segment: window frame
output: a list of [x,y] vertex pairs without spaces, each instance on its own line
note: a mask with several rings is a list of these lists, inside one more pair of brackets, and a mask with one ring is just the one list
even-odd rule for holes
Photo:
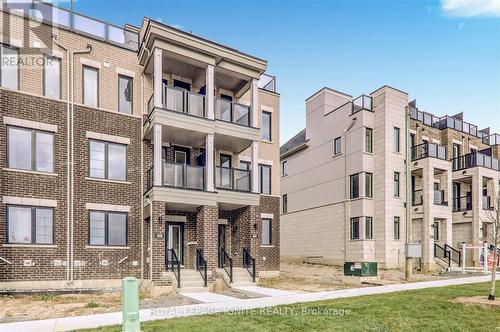
[[287,204],[288,206],[288,199],[287,194],[283,194],[282,197],[282,212],[283,214],[287,213],[288,208]]
[[[373,198],[373,173],[369,172],[365,172],[365,197],[369,198]],[[370,178],[370,181],[368,181],[368,178]]]
[[[133,77],[121,74],[118,74],[117,95],[118,93],[118,108],[117,106],[118,113],[131,115],[134,113],[134,109],[133,105],[134,99],[133,92],[134,94],[133,83]],[[120,78],[130,80],[131,91],[130,93],[132,98],[130,103],[131,105],[130,109],[130,113],[127,113],[120,110]]]
[[[334,156],[336,156],[342,154],[342,137],[340,136],[334,139],[333,148],[333,152]],[[339,149],[337,152],[337,142],[339,142]]]
[[[351,217],[350,220],[350,240],[359,240],[361,239],[360,234],[360,217]],[[357,224],[357,237],[354,236],[354,227],[355,221]]]
[[[359,174],[361,173],[356,173],[349,176],[349,197],[351,200],[360,198],[360,179]],[[357,177],[357,196],[354,196],[353,193],[353,181],[354,177]]]
[[[49,98],[56,100],[61,100],[62,98],[62,62],[61,58],[44,54],[43,56],[44,60],[43,72],[42,76],[43,88],[43,96]],[[55,60],[58,62],[59,66],[59,89],[57,98],[53,98],[47,95],[46,77],[46,64],[48,59]]]
[[[12,169],[26,171],[37,172],[49,174],[55,174],[55,168],[55,135],[53,132],[23,127],[12,125],[6,125],[6,162],[7,168]],[[30,150],[31,158],[31,162],[30,169],[17,168],[12,166],[10,162],[10,157],[9,141],[10,143],[9,134],[9,129],[12,128],[25,131],[30,132],[31,136],[31,152]],[[52,136],[52,171],[43,171],[37,169],[37,161],[36,134],[38,133],[44,134]]]
[[285,161],[282,161],[281,165],[282,167],[281,171],[281,175],[284,176],[288,175],[287,171],[287,167],[284,166],[286,166],[288,161],[287,160],[283,160]]
[[[82,65],[82,103],[84,106],[94,108],[92,107],[99,108],[100,106],[100,72],[99,68],[94,67],[86,65]],[[96,84],[97,86],[96,105],[89,105],[85,103],[85,71],[86,69],[97,72],[97,80]]]
[[[368,127],[365,127],[365,152],[368,153],[373,153],[373,129]],[[368,137],[370,137],[370,141],[369,139],[370,145],[368,145],[368,144]],[[368,146],[370,146],[370,149],[368,149]],[[370,135],[368,135],[368,133],[369,131]]]
[[[258,164],[259,170],[259,193],[262,194],[267,195],[271,195],[272,191],[272,167],[271,165],[263,164]],[[264,187],[263,176],[263,170],[264,168],[268,168],[269,170],[269,192],[264,193],[263,191]]]
[[401,231],[400,217],[398,216],[394,216],[393,221],[393,236],[394,240],[400,240],[400,229]]
[[[374,239],[373,238],[373,217],[371,217],[367,216],[366,218],[365,216],[365,239],[370,240]],[[367,226],[370,225],[370,227]],[[369,221],[371,222],[368,222]]]
[[[269,116],[269,139],[264,138],[264,127],[262,124],[262,133],[261,140],[268,142],[272,142],[272,113],[267,111],[262,111],[262,120],[264,117],[264,115]],[[264,123],[263,119],[262,122],[263,123]]]
[[[272,218],[261,218],[261,245],[264,246],[269,246],[273,245],[272,226]],[[269,241],[268,243],[264,243],[264,237],[262,236],[264,232],[264,221],[268,221],[269,222],[268,226],[269,236]]]
[[401,152],[401,139],[400,141],[401,135],[401,131],[399,127],[393,127],[393,142],[394,148],[393,146],[394,152],[399,153]]
[[[5,243],[15,245],[23,245],[32,246],[30,245],[39,246],[51,246],[55,243],[54,239],[55,235],[55,221],[54,223],[55,215],[55,207],[38,206],[15,204],[6,204],[5,212],[6,224],[5,228],[6,232],[6,239]],[[9,242],[9,224],[10,226],[9,209],[10,207],[14,207],[27,208],[31,209],[30,219],[31,227],[31,243],[13,242]],[[52,210],[52,239],[51,243],[36,243],[36,209],[45,210]]]
[[[129,212],[102,211],[104,210],[87,210],[87,246],[104,247],[128,247],[129,243],[128,241],[129,239]],[[109,244],[109,214],[118,214],[125,215],[125,244],[123,245]],[[91,221],[90,216],[92,212],[97,213],[104,213],[104,244],[90,244],[91,233],[91,229],[90,225]]]
[[436,220],[433,224],[433,231],[434,241],[440,241],[440,222],[436,222]]
[[[117,143],[101,140],[89,138],[88,141],[88,155],[87,162],[88,160],[87,173],[89,178],[113,181],[126,182],[128,181],[128,145],[126,144]],[[109,159],[108,146],[110,145],[116,145],[125,147],[125,179],[109,179]],[[99,177],[91,176],[90,169],[90,161],[91,151],[90,146],[92,141],[100,143],[104,143],[105,147],[104,150],[104,177]]]
[[[17,52],[18,61],[17,68],[17,86],[15,91],[19,91],[20,89],[20,73],[19,58],[20,48],[4,43],[0,43],[0,59],[4,58],[3,57],[3,47],[8,48]],[[11,89],[7,87],[3,87],[3,78],[2,67],[0,63],[0,87],[8,89]]]
[[393,193],[394,197],[400,198],[401,192],[401,173],[399,172],[394,172],[393,175]]

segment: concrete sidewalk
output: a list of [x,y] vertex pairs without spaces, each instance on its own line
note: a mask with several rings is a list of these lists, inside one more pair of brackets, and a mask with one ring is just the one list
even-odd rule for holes
[[[352,297],[388,293],[411,290],[487,282],[491,280],[491,275],[472,277],[443,280],[390,285],[310,293],[250,299],[240,299],[232,301],[211,303],[206,303],[165,308],[145,309],[140,311],[140,322],[178,317],[239,311],[281,305]],[[111,325],[121,325],[121,311],[116,313],[102,314],[33,321],[0,324],[0,332],[42,332],[65,331]]]

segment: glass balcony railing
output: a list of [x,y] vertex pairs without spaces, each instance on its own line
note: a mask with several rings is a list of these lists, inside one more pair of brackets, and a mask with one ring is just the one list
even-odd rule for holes
[[352,101],[352,110],[351,114],[354,114],[362,110],[365,110],[372,111],[372,99],[370,96],[362,95]]
[[201,166],[193,166],[185,164],[179,163],[170,163],[163,161],[163,174],[162,185],[172,187],[189,189],[204,190],[205,188],[205,167]]
[[272,92],[276,92],[276,78],[277,77],[266,74],[262,74],[258,82],[258,88],[268,91]]
[[457,197],[453,197],[453,212],[463,212],[472,210],[472,194],[470,193],[465,196]]
[[491,196],[483,196],[482,199],[482,206],[483,210],[494,210],[493,202],[492,201]]
[[418,206],[423,205],[423,190],[421,189],[417,189],[419,190],[414,190],[412,193],[412,206]]
[[220,189],[224,189],[237,191],[250,192],[251,190],[251,171],[242,169],[233,168],[217,166],[216,169],[216,176],[215,178],[216,182],[215,186]]
[[439,158],[437,159],[447,160],[447,150],[446,146],[444,146],[434,143],[424,142],[424,143],[411,147],[411,160],[414,161],[425,158],[430,157]]
[[[205,96],[203,95],[188,91],[184,89],[175,88],[163,86],[163,91],[162,100],[163,108],[168,110],[187,114],[200,117],[205,117]],[[148,102],[148,108],[150,112],[154,107],[154,93]]]
[[249,127],[250,125],[250,107],[248,106],[222,99],[216,99],[216,110],[215,119],[235,123],[241,125]]
[[475,152],[460,156],[452,159],[452,167],[453,171],[456,171],[475,167],[479,166],[495,170],[500,172],[500,161],[494,157],[478,152]]
[[444,190],[439,190],[435,189],[434,192],[434,204],[437,205],[448,205],[448,203],[445,199],[445,194]]

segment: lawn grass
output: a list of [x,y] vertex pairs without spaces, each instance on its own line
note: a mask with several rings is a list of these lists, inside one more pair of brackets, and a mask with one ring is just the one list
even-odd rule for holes
[[[454,302],[455,297],[486,296],[489,288],[489,283],[482,284],[464,285],[359,297],[274,307],[272,311],[280,311],[282,315],[265,314],[256,309],[254,314],[223,314],[188,317],[141,323],[141,331],[259,331],[330,331],[334,330],[365,331],[500,331],[500,310],[476,305],[465,305]],[[303,308],[322,311],[349,310],[349,315],[301,315]],[[113,326],[84,331],[88,332],[120,332],[122,327]],[[500,296],[500,280],[497,284],[497,297]]]

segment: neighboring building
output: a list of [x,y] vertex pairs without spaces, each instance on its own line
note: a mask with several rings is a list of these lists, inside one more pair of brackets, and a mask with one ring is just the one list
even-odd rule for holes
[[[405,211],[406,197],[405,161],[406,157],[405,118],[405,106],[411,110],[410,131],[411,135],[412,199],[411,214],[413,223],[412,240],[422,243],[422,257],[418,265],[423,269],[436,269],[434,255],[447,245],[459,250],[462,242],[488,241],[492,234],[492,227],[485,216],[493,205],[492,199],[498,191],[500,175],[500,134],[490,135],[489,129],[478,130],[476,126],[463,121],[462,115],[438,117],[418,110],[415,101],[408,103],[408,93],[384,85],[372,93],[354,99],[349,95],[325,87],[306,100],[306,128],[281,147],[281,193],[282,197],[281,234],[281,260],[317,261],[334,264],[349,262],[377,262],[381,268],[403,268],[405,259],[406,225]],[[478,264],[478,253],[469,264]],[[456,252],[450,249],[456,261]]]
[[[4,29],[0,46],[2,58],[14,59],[15,65],[1,67],[0,79],[0,198],[0,290],[63,288],[98,288],[119,286],[123,276],[133,276],[160,286],[176,285],[178,274],[191,276],[185,286],[203,286],[206,267],[207,285],[223,278],[229,281],[231,260],[235,282],[248,280],[254,261],[257,278],[279,274],[279,96],[276,92],[275,78],[265,75],[266,61],[146,18],[140,28],[128,25],[122,28],[35,1],[20,9],[5,3],[0,14],[0,24]],[[43,24],[37,21],[35,7],[43,16]],[[25,59],[34,59],[37,64],[28,68]]]

